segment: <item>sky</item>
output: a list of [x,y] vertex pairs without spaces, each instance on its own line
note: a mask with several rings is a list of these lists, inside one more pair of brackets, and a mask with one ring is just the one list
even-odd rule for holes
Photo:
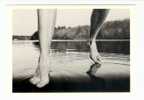
[[[13,10],[12,15],[12,26],[13,34],[16,35],[32,35],[37,29],[37,14],[36,10],[28,9],[15,9],[17,10]],[[81,25],[90,25],[90,21],[91,11],[93,10],[89,9],[58,9],[57,12],[56,26],[67,26],[65,27],[72,26],[70,27]],[[128,9],[111,9],[106,19],[106,21],[116,20],[120,20],[125,19],[130,17]]]

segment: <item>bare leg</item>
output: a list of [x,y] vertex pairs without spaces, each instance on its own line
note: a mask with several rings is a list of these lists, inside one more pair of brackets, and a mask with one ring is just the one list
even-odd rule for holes
[[90,57],[93,62],[93,63],[90,68],[88,72],[89,75],[95,75],[95,74],[97,70],[101,65],[101,58],[99,53],[98,52],[96,42],[96,37],[98,34],[105,20],[108,13],[108,10],[104,9],[94,9],[91,16],[91,20],[90,35]]
[[49,69],[48,67],[50,58],[49,60],[49,52],[52,38],[54,31],[55,22],[56,18],[56,9],[40,9],[42,10],[38,10],[38,28],[39,32],[40,48],[40,54],[38,66],[35,73],[34,77],[30,79],[31,83],[35,84],[36,86],[40,88],[43,87],[49,83]]

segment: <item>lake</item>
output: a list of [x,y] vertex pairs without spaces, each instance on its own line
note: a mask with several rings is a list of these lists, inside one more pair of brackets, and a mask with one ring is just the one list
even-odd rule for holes
[[[13,63],[14,69],[16,69],[20,66],[29,66],[29,65],[36,66],[39,55],[39,50],[38,46],[34,44],[35,42],[34,43],[30,41],[17,41],[13,42]],[[57,45],[55,49],[53,48],[51,51],[51,57],[50,57],[52,62],[62,64],[62,63],[65,64],[65,62],[70,62],[75,61],[79,62],[77,61],[89,60],[89,64],[91,61],[89,58],[89,52],[88,52],[84,50],[79,50],[72,48],[68,48],[66,49],[66,45],[69,43],[61,42],[60,43],[56,43],[53,45]],[[129,55],[125,54],[115,53],[106,53],[102,52],[104,53],[100,53],[103,59],[103,62],[108,62],[124,64],[129,64]],[[77,45],[80,43],[70,43],[73,45]],[[61,45],[63,49],[60,49],[60,47]],[[63,46],[64,44],[65,46]],[[24,67],[20,67],[22,68]]]
[[[111,92],[111,90],[116,89],[116,91],[120,90],[129,91],[129,85],[130,65],[130,59],[128,54],[112,53],[100,53],[102,57],[102,65],[100,69],[99,69],[97,73],[97,77],[99,77],[105,80],[105,84],[102,88],[100,86],[101,86],[101,82],[103,83],[103,81],[99,81],[98,81],[100,85],[96,85],[95,83],[95,88],[91,85],[91,88],[90,86],[85,84],[85,81],[90,82],[90,80],[86,72],[90,67],[92,63],[92,62],[89,57],[89,52],[82,50],[69,49],[63,50],[55,49],[53,48],[50,53],[50,58],[49,56],[50,62],[49,67],[52,72],[51,71],[52,82],[54,82],[55,83],[49,83],[54,85],[49,87],[49,91],[63,91],[63,87],[60,87],[64,84],[70,83],[70,84],[65,86],[71,89],[67,91],[74,91],[79,90],[77,91],[82,91],[82,88],[78,88],[82,86],[83,85],[78,85],[78,87],[73,87],[76,86],[75,82],[83,82],[83,84],[86,90],[84,91],[97,91],[99,90],[95,89],[100,87],[102,91],[105,90],[105,85]],[[34,45],[32,41],[14,41],[13,44],[13,80],[14,78],[13,85],[13,91],[32,91],[32,87],[30,84],[30,88],[27,88],[27,81],[26,83],[22,81],[22,83],[16,80],[17,79],[23,80],[28,78],[32,76],[35,71],[36,67],[37,67],[39,54],[39,50],[38,46]],[[115,82],[116,79],[116,83],[110,83],[112,82],[110,81]],[[93,84],[93,83],[94,82],[90,83],[91,84]],[[60,86],[59,88],[57,87]],[[37,90],[40,91],[42,90]]]

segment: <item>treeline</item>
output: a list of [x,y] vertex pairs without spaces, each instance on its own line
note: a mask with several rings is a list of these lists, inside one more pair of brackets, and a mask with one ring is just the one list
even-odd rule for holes
[[[124,19],[126,20],[114,21],[109,21],[105,23],[104,24],[97,37],[99,39],[130,39],[130,20],[128,19]],[[71,40],[78,39],[76,40],[87,39],[85,40],[89,39],[90,31],[90,26],[86,25],[82,25],[84,26],[69,27],[61,26],[55,27],[53,39],[60,39],[65,40],[69,39]],[[130,41],[119,41],[115,42],[111,41],[97,41],[97,44],[99,52],[117,53],[129,54],[130,52]],[[61,51],[70,50],[85,51],[89,51],[89,48],[88,41],[82,42],[59,42],[53,41],[51,47],[53,49],[59,50]],[[33,35],[29,37],[26,37],[16,36],[12,38],[15,39],[22,40],[20,39],[29,40],[38,40],[38,31],[36,31]],[[35,46],[39,46],[39,42],[34,42]]]
[[[114,21],[109,21],[104,24],[97,37],[99,39],[129,39],[130,37],[130,20],[128,19],[124,19],[126,20]],[[73,39],[71,40],[78,39],[89,39],[90,27],[91,26],[85,25],[81,26],[71,27],[60,26],[62,27],[59,26],[55,28],[53,39]],[[37,40],[38,38],[38,32],[36,31],[31,38],[31,40]]]
[[129,39],[130,37],[130,20],[128,19],[124,19],[126,20],[116,21],[110,21],[105,23],[100,31],[100,32],[97,37],[97,38],[102,39]]

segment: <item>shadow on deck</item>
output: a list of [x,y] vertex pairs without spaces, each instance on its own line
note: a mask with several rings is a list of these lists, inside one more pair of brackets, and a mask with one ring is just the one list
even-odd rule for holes
[[129,92],[130,90],[130,81],[129,77],[117,78],[116,79],[112,77],[108,78],[109,79],[99,78],[101,77],[89,78],[85,79],[85,77],[74,77],[70,79],[72,80],[66,79],[63,77],[51,77],[50,83],[46,86],[45,87],[40,89],[36,87],[29,82],[29,78],[23,79],[13,79],[13,92],[17,92],[15,93],[22,92],[54,92]]

